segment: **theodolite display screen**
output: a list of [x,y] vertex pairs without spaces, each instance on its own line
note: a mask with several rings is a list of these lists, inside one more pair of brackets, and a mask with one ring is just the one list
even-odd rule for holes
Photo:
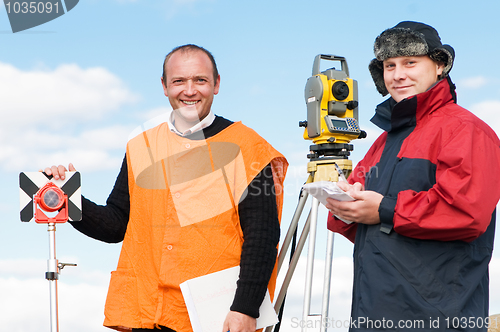
[[343,128],[348,129],[348,127],[345,121],[343,120],[336,120],[332,119],[331,121],[333,126],[336,128]]
[[329,116],[325,116],[325,121],[327,125],[328,129],[331,133],[358,133],[360,132],[358,124],[355,118],[340,118],[336,116],[332,116],[328,115]]

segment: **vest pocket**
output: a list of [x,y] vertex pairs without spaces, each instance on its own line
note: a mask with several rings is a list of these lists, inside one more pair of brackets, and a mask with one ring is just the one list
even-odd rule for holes
[[138,314],[140,313],[138,293],[137,290],[137,279],[132,269],[118,269],[112,272],[105,308],[105,326],[140,326],[140,318]]

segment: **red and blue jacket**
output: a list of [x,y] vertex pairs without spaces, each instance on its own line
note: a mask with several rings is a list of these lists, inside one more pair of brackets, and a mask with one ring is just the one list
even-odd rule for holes
[[440,81],[429,90],[397,103],[391,98],[379,105],[371,121],[385,131],[375,142],[362,160],[358,164],[348,179],[350,183],[360,182],[368,190],[376,191],[384,196],[379,208],[380,225],[347,224],[329,215],[328,228],[345,236],[354,242],[354,276],[351,331],[375,329],[372,324],[384,321],[393,323],[392,330],[402,328],[397,324],[409,320],[424,323],[420,329],[444,330],[465,325],[452,323],[467,321],[465,330],[487,330],[471,326],[468,321],[482,319],[488,316],[489,285],[488,266],[492,254],[495,223],[495,207],[500,198],[500,142],[494,131],[476,116],[456,104],[455,87],[449,78]]

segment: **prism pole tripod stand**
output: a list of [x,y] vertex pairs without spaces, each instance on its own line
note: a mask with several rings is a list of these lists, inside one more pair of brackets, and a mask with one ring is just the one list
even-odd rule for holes
[[[319,201],[312,196],[311,208],[297,243],[295,243],[300,219],[309,195],[306,191],[301,190],[299,200],[278,256],[278,273],[279,273],[289,249],[291,249],[289,266],[282,285],[275,301],[275,310],[282,314],[285,297],[292,277],[294,273],[302,251],[308,237],[309,238],[303,308],[301,329],[305,332],[308,319],[314,316],[320,316],[322,332],[327,331],[328,326],[324,322],[328,322],[333,256],[334,233],[328,230],[326,249],[325,270],[323,284],[322,305],[320,314],[311,314],[311,304],[317,224]],[[325,181],[337,182],[342,174],[349,175],[352,170],[352,161],[346,159],[352,149],[352,144],[338,144],[315,145],[311,146],[311,154],[307,156],[310,160],[307,166],[308,178],[306,183]],[[269,327],[264,331],[271,332],[273,327]]]

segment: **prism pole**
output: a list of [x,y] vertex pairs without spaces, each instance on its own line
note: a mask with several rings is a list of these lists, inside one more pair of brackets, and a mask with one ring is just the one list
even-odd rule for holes
[[46,279],[49,280],[50,298],[50,322],[51,332],[59,332],[58,315],[58,301],[57,282],[59,273],[59,269],[58,262],[56,258],[55,239],[55,229],[56,231],[55,223],[48,223],[49,245],[49,258],[47,262],[47,266]]

